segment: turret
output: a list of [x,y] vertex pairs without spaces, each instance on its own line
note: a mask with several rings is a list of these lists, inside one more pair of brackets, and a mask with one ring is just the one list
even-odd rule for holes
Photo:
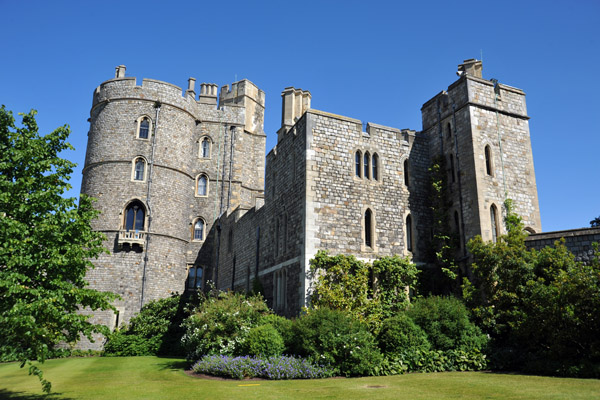
[[233,83],[230,89],[228,84],[221,88],[219,103],[219,108],[226,106],[234,106],[245,107],[245,131],[251,133],[264,135],[264,120],[265,98],[265,93],[250,81],[246,79]]

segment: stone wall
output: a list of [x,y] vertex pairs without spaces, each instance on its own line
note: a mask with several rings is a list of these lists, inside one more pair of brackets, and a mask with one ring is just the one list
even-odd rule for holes
[[588,263],[594,256],[593,243],[600,244],[600,228],[581,228],[578,229],[530,234],[526,239],[526,245],[530,248],[534,248],[538,250],[548,246],[554,246],[554,243],[564,238],[566,247],[574,254],[576,260]]
[[[106,247],[111,252],[94,261],[96,268],[90,271],[87,277],[94,289],[117,292],[123,299],[114,303],[119,310],[118,323],[126,323],[147,301],[166,297],[173,292],[184,292],[188,266],[210,267],[214,261],[216,230],[213,224],[221,212],[238,207],[250,208],[263,196],[265,135],[263,131],[264,93],[247,80],[234,83],[235,95],[225,90],[222,104],[217,108],[217,93],[207,93],[197,101],[192,78],[186,91],[168,83],[147,79],[136,86],[136,78],[120,76],[102,83],[94,92],[85,165],[83,171],[82,192],[97,199],[95,206],[102,213],[92,226],[107,235]],[[145,208],[144,239],[123,243],[126,206],[133,200],[139,200]],[[144,180],[134,180],[134,162],[139,156],[145,160]],[[151,126],[148,138],[140,138],[138,134],[139,120],[147,117]],[[207,192],[204,196],[196,190],[197,177],[202,174],[208,178]],[[204,238],[194,239],[194,223],[200,218],[205,222]],[[111,313],[98,313],[95,318],[111,327],[117,319]],[[210,152],[202,155],[201,144],[204,137],[210,140]]]

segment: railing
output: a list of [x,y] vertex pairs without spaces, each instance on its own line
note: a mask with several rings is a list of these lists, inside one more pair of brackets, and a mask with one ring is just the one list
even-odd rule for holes
[[118,237],[118,245],[121,246],[124,244],[128,244],[131,245],[136,244],[143,248],[145,241],[145,232],[135,231],[130,231],[120,230]]

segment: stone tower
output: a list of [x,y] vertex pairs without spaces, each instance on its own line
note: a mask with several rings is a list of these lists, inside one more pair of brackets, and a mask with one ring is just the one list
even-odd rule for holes
[[515,212],[522,217],[528,232],[540,232],[541,226],[537,192],[525,99],[525,94],[522,90],[490,80],[482,79],[482,61],[470,59],[459,65],[459,79],[422,106],[423,134],[429,138],[429,152],[431,158],[441,155],[446,159],[450,196],[452,201],[451,222],[460,234],[463,251],[466,241],[479,234],[485,240],[493,240],[505,231],[503,221],[504,210],[503,206],[505,199],[512,199]]
[[198,286],[203,280],[202,272],[213,262],[218,237],[214,223],[220,215],[238,206],[251,207],[263,197],[265,138],[263,130],[264,93],[249,81],[243,80],[222,88],[219,98],[216,85],[203,83],[198,98],[195,92],[195,79],[189,78],[187,91],[168,83],[147,79],[137,82],[135,77],[125,77],[125,66],[118,66],[114,78],[103,83],[94,91],[85,164],[83,171],[82,192],[97,199],[95,206],[102,213],[94,223],[94,228],[108,236],[104,246],[111,252],[94,261],[96,268],[86,276],[93,288],[117,292],[122,298],[116,305],[118,313],[95,314],[96,318],[109,326],[126,322],[148,301],[166,297],[173,292],[183,292],[187,281],[190,286]]

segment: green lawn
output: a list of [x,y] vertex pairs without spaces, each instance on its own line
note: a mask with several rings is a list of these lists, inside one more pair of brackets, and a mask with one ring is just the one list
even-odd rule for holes
[[455,373],[410,374],[391,377],[375,377],[350,379],[340,378],[317,380],[271,381],[224,381],[197,379],[185,374],[183,361],[179,359],[148,357],[125,357],[121,358],[82,358],[49,360],[42,366],[46,376],[53,384],[53,394],[46,397],[41,395],[41,388],[36,377],[30,376],[16,364],[0,364],[0,398],[17,399],[171,399],[179,400],[192,399],[290,399],[337,398],[346,400],[353,399],[573,399],[600,399],[600,380],[570,379],[476,372]]

